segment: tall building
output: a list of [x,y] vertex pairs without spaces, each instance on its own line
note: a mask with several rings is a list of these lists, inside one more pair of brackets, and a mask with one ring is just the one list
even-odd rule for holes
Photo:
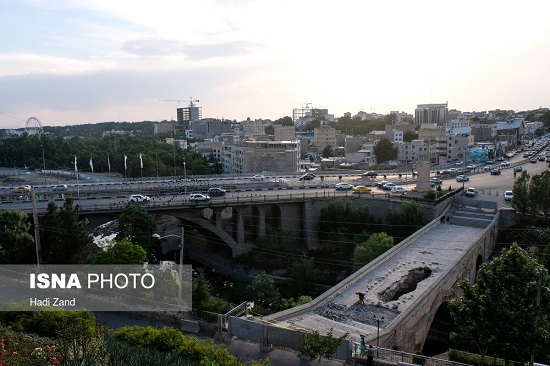
[[189,129],[191,122],[199,120],[202,118],[202,108],[194,105],[194,101],[191,101],[189,107],[181,108],[177,108],[177,120],[175,128],[176,132],[179,136],[185,136],[185,131]]
[[439,126],[444,126],[447,119],[448,105],[447,103],[441,103],[439,104],[419,104],[415,110],[415,126],[420,126],[425,123],[431,123],[435,124]]

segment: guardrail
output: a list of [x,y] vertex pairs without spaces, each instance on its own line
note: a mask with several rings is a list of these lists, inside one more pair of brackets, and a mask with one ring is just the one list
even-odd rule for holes
[[[470,366],[470,365],[449,360],[404,352],[390,349],[378,348],[376,358],[387,361],[398,363],[413,364],[427,366]],[[359,351],[360,348],[358,343],[354,343],[354,348],[352,351],[352,358],[362,364],[362,360],[366,365],[366,355],[361,355]]]

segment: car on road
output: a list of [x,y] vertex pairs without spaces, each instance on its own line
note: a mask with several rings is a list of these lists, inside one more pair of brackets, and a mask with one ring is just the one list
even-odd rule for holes
[[264,175],[258,174],[251,177],[251,179],[255,181],[262,181],[266,179],[266,177]]
[[501,163],[501,167],[509,167],[511,165],[510,162],[506,161]]
[[377,186],[379,188],[383,188],[384,185],[388,183],[389,182],[384,180],[379,182],[378,181]]
[[431,179],[430,177],[430,183],[434,184],[438,184],[438,185],[442,183],[442,180],[436,177],[432,177]]
[[372,189],[362,185],[360,185],[353,187],[352,190],[355,193],[369,193],[373,190]]
[[299,177],[299,179],[300,181],[305,180],[313,180],[315,177],[315,175],[311,173],[307,173]]
[[403,194],[407,192],[407,191],[408,190],[403,187],[399,186],[395,186],[391,188],[391,193],[399,194]]
[[63,184],[59,185],[57,185],[52,188],[53,191],[66,191],[68,189],[67,185]]
[[140,194],[132,194],[134,195],[130,195],[129,200],[131,202],[140,203],[145,202],[149,202],[151,197]]
[[469,197],[473,197],[477,194],[477,190],[475,188],[471,187],[470,187],[466,190],[465,195]]
[[505,159],[501,156],[500,155],[497,159],[497,161],[502,161]]
[[464,182],[469,181],[469,177],[465,175],[460,175],[456,176],[456,181],[459,182]]
[[382,189],[386,190],[390,190],[390,192],[393,187],[396,187],[396,184],[389,182],[385,184],[382,187]]
[[31,186],[29,185],[24,185],[13,189],[13,193],[27,193],[31,192]]
[[225,190],[221,188],[209,188],[207,192],[207,193],[210,197],[219,196],[223,196],[226,194],[226,190]]
[[351,184],[344,182],[340,182],[335,185],[335,189],[338,190],[350,190],[354,188],[355,187]]
[[492,170],[491,168],[490,174],[493,175],[499,175],[501,174],[501,170],[499,169],[493,168]]
[[541,155],[538,155],[537,159],[540,161],[545,161],[545,159],[544,155],[540,154]]
[[493,167],[489,165],[487,165],[483,167],[483,172],[491,171]]
[[494,164],[494,160],[488,160],[487,159],[486,164]]
[[520,166],[515,166],[514,168],[514,172],[520,172],[522,171],[522,167]]
[[538,159],[537,161],[537,158],[532,158],[528,161],[531,163],[537,163]]
[[466,168],[471,170],[476,168],[476,165],[473,165],[471,164],[466,167]]
[[363,176],[368,177],[374,177],[378,176],[378,173],[374,171],[368,171],[364,173],[363,172]]
[[196,203],[199,202],[207,202],[211,200],[210,196],[198,193],[194,193],[189,195],[189,201],[192,202]]
[[513,192],[511,191],[505,191],[504,196],[504,200],[509,201],[511,201],[513,197]]

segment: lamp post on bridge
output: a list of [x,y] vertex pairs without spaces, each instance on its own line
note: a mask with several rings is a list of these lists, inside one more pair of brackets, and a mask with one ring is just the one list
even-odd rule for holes
[[377,315],[373,315],[373,320],[376,322],[377,326],[377,332],[376,349],[377,355],[378,357],[379,347],[380,329],[380,323],[383,323],[384,321],[384,317],[378,317]]

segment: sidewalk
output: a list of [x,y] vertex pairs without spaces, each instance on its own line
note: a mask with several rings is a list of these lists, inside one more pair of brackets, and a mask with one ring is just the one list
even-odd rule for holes
[[270,361],[272,366],[304,366],[308,365],[331,366],[341,366],[346,364],[343,360],[330,360],[322,359],[320,363],[317,363],[317,360],[308,361],[300,359],[299,352],[291,350],[275,348],[269,351],[262,351],[259,344],[250,342],[235,338],[232,342],[216,342],[225,345],[230,353],[238,358],[242,363],[253,359],[258,360],[268,358]]

